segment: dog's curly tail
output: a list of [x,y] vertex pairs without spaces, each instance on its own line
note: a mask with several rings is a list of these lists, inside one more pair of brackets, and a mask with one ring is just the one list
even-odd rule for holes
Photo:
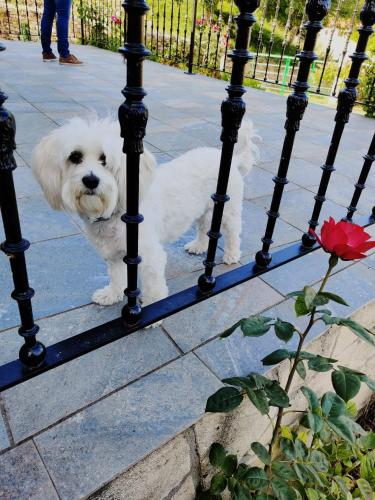
[[235,147],[234,153],[238,163],[238,168],[243,177],[247,176],[255,164],[256,164],[259,159],[259,149],[253,140],[261,138],[255,133],[253,122],[251,120],[247,120],[242,123],[239,133],[238,141]]

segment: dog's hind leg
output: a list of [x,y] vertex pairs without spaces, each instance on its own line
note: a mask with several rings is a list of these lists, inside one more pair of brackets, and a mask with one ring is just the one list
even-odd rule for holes
[[110,279],[109,285],[101,289],[95,291],[92,297],[93,302],[103,306],[114,304],[123,300],[125,290],[127,281],[126,266],[122,259],[107,260],[108,272]]
[[208,239],[207,232],[209,228],[212,214],[212,210],[207,210],[203,216],[198,220],[197,225],[197,231],[196,238],[192,241],[186,244],[183,248],[189,253],[198,255],[207,252],[208,243]]
[[228,265],[238,263],[241,255],[240,247],[241,241],[240,234],[241,236],[241,225],[242,205],[235,203],[235,200],[231,200],[225,208],[223,218],[222,227],[222,231],[224,238],[224,249],[223,262]]

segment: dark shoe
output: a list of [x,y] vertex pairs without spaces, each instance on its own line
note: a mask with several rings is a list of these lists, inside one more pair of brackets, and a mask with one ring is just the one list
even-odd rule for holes
[[52,53],[43,53],[43,60],[44,62],[48,62],[52,61],[57,60],[56,56],[51,52]]
[[72,54],[70,54],[70,55],[66,57],[62,57],[60,56],[59,60],[60,64],[81,65],[79,64],[82,64],[82,60],[81,62],[77,57]]

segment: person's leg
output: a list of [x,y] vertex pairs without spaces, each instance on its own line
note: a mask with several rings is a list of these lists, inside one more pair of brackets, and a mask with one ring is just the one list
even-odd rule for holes
[[58,50],[60,57],[65,58],[69,56],[69,41],[68,37],[70,12],[71,6],[71,0],[55,0],[56,7],[57,21],[57,30],[58,46]]
[[44,0],[44,7],[43,14],[41,22],[41,39],[42,49],[44,54],[52,54],[51,43],[51,36],[53,24],[56,12],[55,7],[55,0]]

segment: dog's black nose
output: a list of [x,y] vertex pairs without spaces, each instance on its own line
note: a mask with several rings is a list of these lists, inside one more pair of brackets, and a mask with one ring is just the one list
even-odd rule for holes
[[85,186],[89,189],[96,189],[99,184],[100,180],[97,176],[92,173],[89,175],[87,175],[82,178],[82,181]]

